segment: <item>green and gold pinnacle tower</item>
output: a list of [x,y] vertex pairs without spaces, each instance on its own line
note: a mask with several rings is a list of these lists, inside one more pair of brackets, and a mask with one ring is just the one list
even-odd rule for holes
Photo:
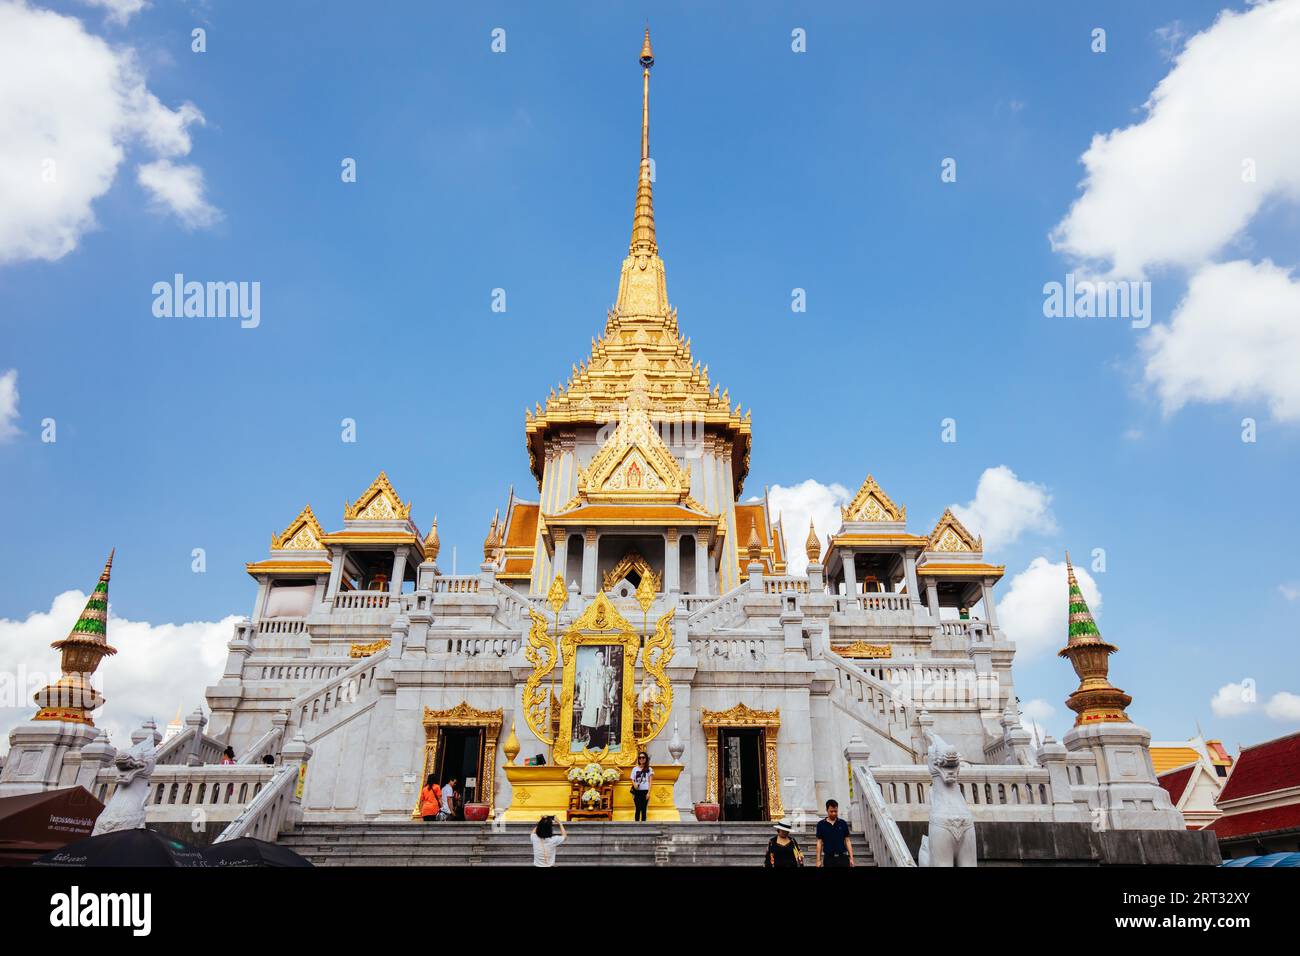
[[90,680],[103,657],[115,654],[117,650],[107,643],[108,592],[113,556],[111,552],[98,581],[81,614],[66,638],[50,645],[61,652],[61,676],[58,681],[43,688],[33,696],[40,709],[33,719],[73,722],[93,726],[92,712],[104,705],[105,700],[91,684]]
[[1067,552],[1066,557],[1069,605],[1067,646],[1058,652],[1060,656],[1069,659],[1080,680],[1080,685],[1067,700],[1067,706],[1076,712],[1075,726],[1100,723],[1128,723],[1130,719],[1123,709],[1132,701],[1131,697],[1108,681],[1108,657],[1119,649],[1103,639],[1081,591]]

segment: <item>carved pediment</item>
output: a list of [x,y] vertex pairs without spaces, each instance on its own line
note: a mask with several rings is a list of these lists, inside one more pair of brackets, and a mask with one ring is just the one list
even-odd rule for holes
[[902,522],[906,520],[906,508],[896,506],[870,473],[848,506],[842,508],[843,521],[854,522]]
[[953,553],[982,553],[982,537],[976,539],[949,508],[944,513],[930,534],[927,546],[927,551]]
[[608,501],[682,502],[688,498],[690,485],[689,472],[680,466],[653,424],[641,400],[631,400],[620,423],[579,477],[578,501]]
[[381,471],[377,477],[355,502],[345,502],[344,516],[346,520],[409,520],[411,505],[409,501],[403,504],[388,479],[385,472]]
[[638,574],[639,580],[644,580],[648,577],[654,586],[656,593],[662,589],[661,576],[654,571],[647,560],[637,552],[630,552],[621,559],[610,571],[605,573],[602,580],[602,591],[609,592],[624,578],[634,571]]
[[278,535],[273,535],[271,543],[271,551],[321,551],[326,550],[321,540],[324,533],[313,513],[310,505],[307,505],[291,523]]

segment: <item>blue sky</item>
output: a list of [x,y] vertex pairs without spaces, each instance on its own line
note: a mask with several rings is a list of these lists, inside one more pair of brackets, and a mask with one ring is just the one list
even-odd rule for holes
[[[1192,401],[1167,414],[1143,375],[1142,332],[1123,320],[1045,319],[1042,288],[1073,268],[1048,238],[1079,196],[1092,136],[1134,124],[1186,38],[1212,27],[1223,3],[1004,4],[473,4],[154,4],[122,23],[83,1],[46,4],[119,50],[131,48],[149,89],[169,110],[195,105],[184,161],[202,169],[204,201],[220,215],[199,226],[160,206],[130,170],[153,157],[146,142],[124,139],[122,166],[92,207],[96,223],[61,257],[0,263],[0,371],[17,370],[16,434],[0,442],[0,492],[10,505],[0,557],[0,617],[19,621],[68,589],[88,590],[114,546],[113,612],[139,622],[213,621],[251,609],[254,587],[242,570],[308,501],[327,527],[383,467],[423,528],[437,511],[447,566],[454,546],[466,571],[511,483],[525,498],[535,492],[522,442],[523,410],[562,380],[602,327],[629,236],[638,153],[640,29],[649,14],[657,59],[651,90],[656,219],[670,296],[695,354],[754,416],[753,462],[746,495],[811,479],[855,488],[870,470],[924,532],[947,505],[971,502],[984,470],[1003,465],[1049,492],[1053,530],[1027,529],[993,554],[1013,578],[1035,558],[1106,551],[1099,626],[1120,648],[1111,676],[1136,698],[1131,714],[1164,740],[1204,731],[1233,745],[1293,731],[1300,720],[1267,717],[1261,703],[1278,692],[1299,693],[1295,488],[1300,424],[1257,400]],[[192,279],[261,282],[261,325],[153,316],[151,287],[179,272]],[[1295,266],[1296,204],[1270,200],[1232,245],[1252,260]],[[1045,653],[1017,668],[1019,694],[1055,705],[1049,729],[1064,731],[1070,667]],[[1167,323],[1188,288],[1188,270],[1152,268],[1154,323]],[[1223,684],[1255,679],[1261,705],[1237,717],[1215,716],[1209,701]],[[357,420],[357,443],[340,442],[340,419]],[[340,181],[342,158],[357,159],[357,183]],[[958,441],[940,442],[940,421],[956,418]],[[207,30],[207,52],[190,52],[192,28]],[[807,290],[807,313],[791,313],[793,287]],[[957,182],[940,182],[943,158],[957,159]],[[191,549],[206,549],[207,573],[191,572]],[[1258,419],[1258,441],[1240,440],[1245,416]],[[1090,31],[1106,28],[1106,53],[1090,51]],[[807,53],[791,52],[792,29],[807,30]],[[489,310],[495,287],[507,290],[507,313]],[[57,442],[39,440],[45,417],[57,420]],[[491,30],[506,30],[506,53],[491,52]]]

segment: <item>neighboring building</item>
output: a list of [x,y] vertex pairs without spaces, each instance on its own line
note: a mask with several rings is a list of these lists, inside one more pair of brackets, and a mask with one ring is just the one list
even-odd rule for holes
[[1233,762],[1220,740],[1204,740],[1200,735],[1185,742],[1153,742],[1150,748],[1152,760],[1160,785],[1169,793],[1174,806],[1183,813],[1188,829],[1201,829],[1216,820],[1221,812],[1217,806],[1217,800]]
[[1224,859],[1300,850],[1300,732],[1241,749],[1217,803],[1221,816],[1208,827],[1218,838]]
[[1205,761],[1217,779],[1226,780],[1233,763],[1233,759],[1220,740],[1207,740],[1199,735],[1184,742],[1152,742],[1150,750],[1154,768],[1158,775],[1198,760]]

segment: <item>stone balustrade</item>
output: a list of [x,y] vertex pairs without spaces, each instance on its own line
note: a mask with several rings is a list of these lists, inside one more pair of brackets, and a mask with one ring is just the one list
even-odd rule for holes
[[381,663],[387,662],[389,649],[385,648],[351,666],[331,680],[296,697],[289,706],[290,722],[290,731],[303,728],[346,706],[354,705],[363,698],[370,699]]
[[862,663],[862,669],[887,686],[897,695],[915,705],[929,711],[983,709],[998,709],[1002,699],[998,673],[978,671],[971,661],[930,660],[918,658],[902,663],[891,664],[881,660]]
[[[1017,765],[962,764],[957,781],[976,821],[1032,821],[1047,822],[1058,818],[1050,774],[1048,768]],[[871,769],[882,796],[897,820],[928,821],[931,778],[927,766],[876,766]],[[1064,795],[1064,803],[1073,804],[1073,795]]]
[[767,594],[800,593],[805,594],[809,592],[808,582],[805,577],[787,576],[763,576],[763,593]]
[[319,681],[331,679],[353,665],[353,661],[320,661],[309,658],[263,658],[245,666],[244,676],[245,680],[290,681]]
[[694,611],[687,620],[692,631],[706,631],[739,625],[745,618],[743,601],[750,590],[748,584],[742,584],[723,595],[715,598]]
[[392,599],[388,591],[349,591],[336,594],[334,601],[334,608],[340,610],[383,610],[389,607]]
[[257,634],[262,635],[289,634],[301,634],[307,631],[305,618],[272,618],[259,620],[257,624]]
[[291,821],[294,804],[294,789],[297,782],[299,769],[297,765],[287,765],[275,769],[276,773],[269,783],[261,788],[214,841],[218,843],[246,837],[274,842]]
[[871,847],[874,861],[878,867],[916,867],[889,806],[881,795],[880,789],[867,762],[867,755],[859,740],[852,740],[845,752],[849,762],[853,785],[852,802],[852,813],[854,825],[865,834]]
[[[190,822],[207,818],[219,823],[233,819],[243,807],[260,794],[280,768],[258,764],[210,764],[199,766],[189,766],[182,764],[155,765],[146,806],[147,822]],[[117,784],[118,772],[114,767],[106,767],[95,778],[97,798],[106,803],[112,796]]]
[[744,667],[760,666],[769,659],[779,660],[783,652],[783,640],[778,636],[774,638],[729,637],[692,637],[690,641],[691,653],[702,663],[707,662],[715,666],[719,661]]
[[517,653],[522,645],[521,637],[517,635],[473,636],[451,635],[446,636],[439,634],[430,636],[428,647],[429,653],[465,657],[485,657],[508,658]]
[[433,579],[432,588],[433,594],[474,594],[479,592],[480,578],[476,575],[461,575],[459,576],[440,576]]

